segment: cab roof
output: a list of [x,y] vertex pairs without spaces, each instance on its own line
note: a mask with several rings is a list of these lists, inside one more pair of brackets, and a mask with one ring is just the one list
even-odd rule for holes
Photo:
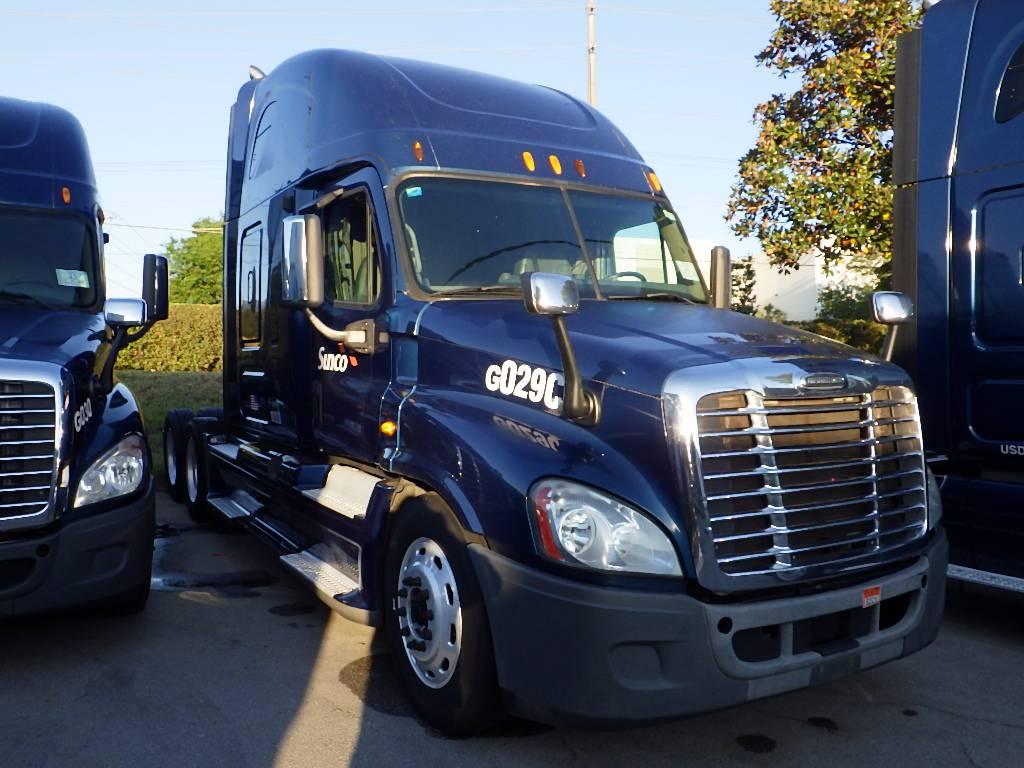
[[[81,124],[70,112],[52,105],[0,97],[0,203],[59,208],[69,207],[91,213],[96,201],[96,184],[87,142]],[[61,187],[68,187],[71,193],[70,207],[62,201]]]
[[[233,145],[230,158],[240,164],[243,210],[311,174],[359,161],[372,161],[386,177],[418,168],[451,169],[563,179],[650,193],[643,159],[625,136],[603,114],[572,96],[552,89],[448,66],[345,50],[313,50],[288,59],[263,78],[244,84],[234,107],[232,145],[245,143],[245,152]],[[522,152],[531,152],[536,170],[528,171]],[[561,174],[554,170],[550,155],[557,156]],[[413,146],[419,141],[421,160]]]

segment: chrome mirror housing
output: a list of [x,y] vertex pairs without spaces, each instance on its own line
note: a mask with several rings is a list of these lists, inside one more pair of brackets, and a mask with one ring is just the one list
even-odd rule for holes
[[283,242],[282,287],[281,302],[287,306],[313,308],[320,306],[324,300],[324,283],[323,272],[324,266],[321,224],[317,214],[287,216],[283,221]]
[[913,317],[914,312],[912,298],[900,292],[888,291],[879,291],[872,294],[872,303],[873,315],[876,322],[887,325],[898,325],[906,322]]
[[107,299],[104,305],[105,323],[114,328],[129,328],[143,326],[147,321],[147,306],[145,300],[135,299]]
[[575,281],[571,276],[539,272],[529,272],[521,275],[524,305],[529,313],[550,316],[559,316],[576,313],[579,309],[579,291]]

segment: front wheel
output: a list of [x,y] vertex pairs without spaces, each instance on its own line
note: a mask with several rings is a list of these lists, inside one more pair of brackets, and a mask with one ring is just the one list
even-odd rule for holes
[[453,515],[438,497],[429,494],[404,503],[390,537],[386,565],[386,583],[390,592],[385,610],[386,634],[399,675],[419,715],[444,734],[457,737],[474,734],[495,723],[500,710],[492,641],[484,603],[461,530]]
[[190,518],[197,523],[206,523],[211,521],[212,516],[207,506],[208,488],[208,470],[202,450],[205,437],[195,423],[192,423],[187,435],[185,448],[184,477],[186,492],[186,505]]
[[184,467],[186,442],[193,413],[187,409],[173,409],[166,414],[163,430],[162,439],[164,451],[164,477],[169,493],[174,500],[180,503],[186,501],[186,491]]

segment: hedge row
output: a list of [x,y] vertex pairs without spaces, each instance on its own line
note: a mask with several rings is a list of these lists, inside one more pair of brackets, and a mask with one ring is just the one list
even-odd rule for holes
[[869,320],[857,319],[818,319],[809,321],[793,322],[789,324],[802,329],[838,341],[859,349],[875,354],[880,351],[886,330],[884,326]]
[[118,367],[125,369],[160,371],[220,371],[222,367],[222,314],[220,305],[182,304],[170,304],[168,319],[158,323],[140,340],[128,346],[118,356]]

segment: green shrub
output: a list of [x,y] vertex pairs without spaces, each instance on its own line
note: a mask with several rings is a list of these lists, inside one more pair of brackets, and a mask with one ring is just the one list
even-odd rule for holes
[[140,340],[126,347],[119,355],[117,365],[118,369],[128,369],[154,371],[220,371],[222,367],[222,317],[220,305],[170,304],[168,319],[158,323]]
[[885,326],[865,319],[817,319],[812,321],[793,322],[792,325],[813,333],[829,338],[876,355],[880,350],[886,331]]

